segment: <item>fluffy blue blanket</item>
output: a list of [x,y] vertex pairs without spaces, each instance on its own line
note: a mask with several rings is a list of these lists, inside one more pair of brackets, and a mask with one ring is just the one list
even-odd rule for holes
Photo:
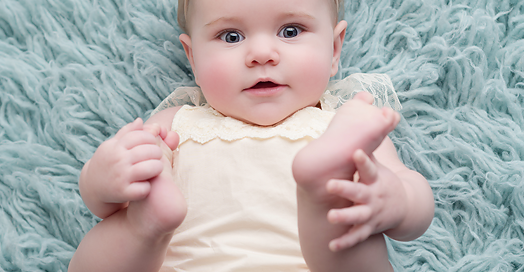
[[[338,78],[357,72],[385,73],[391,76],[403,106],[401,123],[391,136],[404,163],[426,176],[433,189],[436,205],[435,217],[430,228],[421,238],[410,242],[389,241],[391,263],[400,271],[524,271],[524,193],[523,170],[524,145],[522,127],[524,123],[524,2],[513,0],[459,0],[455,1],[363,0],[348,2],[345,17],[349,24]],[[138,117],[147,118],[149,112],[177,86],[194,84],[186,58],[177,38],[180,32],[176,22],[176,0],[0,0],[0,271],[66,271],[69,260],[83,236],[98,220],[87,210],[79,196],[77,182],[81,167],[91,157],[97,146],[124,125]]]

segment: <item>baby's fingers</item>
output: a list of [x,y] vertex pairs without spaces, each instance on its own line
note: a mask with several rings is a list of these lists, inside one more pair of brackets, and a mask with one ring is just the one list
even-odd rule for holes
[[141,118],[137,118],[136,120],[128,124],[123,127],[116,133],[115,138],[118,139],[122,138],[125,135],[130,132],[138,130],[142,130],[143,126],[143,122]]
[[145,181],[153,178],[159,175],[163,170],[163,163],[159,160],[149,160],[145,161],[139,162],[133,165],[130,171],[131,177],[132,182],[141,181]]
[[144,131],[146,131],[150,133],[154,136],[159,136],[170,149],[173,150],[177,148],[179,141],[179,137],[177,133],[173,131],[169,131],[165,128],[157,124],[150,124],[152,125],[148,125],[144,126]]
[[329,243],[329,247],[331,251],[335,252],[352,247],[365,240],[370,236],[372,232],[372,228],[367,225],[358,225],[351,228],[349,232],[342,236],[338,238],[333,240]]
[[370,196],[368,185],[358,183],[346,180],[334,180],[329,181],[326,186],[327,191],[332,194],[337,195],[343,198],[350,200],[355,203],[365,203],[369,202]]
[[151,185],[150,182],[146,181],[141,181],[139,182],[134,182],[128,185],[125,189],[123,193],[123,197],[126,201],[138,201],[143,199],[146,198],[149,193],[151,189]]
[[358,225],[363,224],[367,222],[371,219],[372,214],[372,210],[368,206],[364,205],[355,205],[348,208],[338,209],[333,209],[329,211],[327,217],[329,222],[333,224]]
[[125,202],[130,201],[135,201],[143,199],[149,194],[151,187],[149,180],[157,176],[161,173],[163,169],[163,163],[159,160],[149,160],[135,163],[129,170],[129,175],[130,183],[126,184],[124,188],[122,188],[120,199]]
[[162,158],[163,152],[162,154],[162,149],[158,146],[154,144],[145,144],[143,145],[139,145],[133,148],[129,151],[129,157],[130,163],[134,165],[134,164],[145,161],[152,160],[159,160]]
[[160,136],[161,138],[165,138],[168,130],[155,123],[152,124],[149,124],[144,126],[143,130],[151,134],[156,137],[156,136]]
[[359,177],[358,181],[366,184],[370,184],[377,180],[378,176],[378,169],[376,165],[366,153],[362,150],[358,150],[354,153],[353,157],[355,164]]
[[141,130],[134,130],[136,131],[131,131],[129,132],[125,135],[120,138],[119,141],[124,148],[128,150],[130,150],[138,146],[143,145],[156,145],[157,143],[156,137],[148,133]]

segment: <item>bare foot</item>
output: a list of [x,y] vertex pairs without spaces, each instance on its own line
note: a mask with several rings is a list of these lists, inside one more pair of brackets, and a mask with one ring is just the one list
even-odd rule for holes
[[[160,146],[164,154],[162,161],[164,166],[161,174],[148,181],[151,187],[149,194],[145,199],[138,201],[132,201],[127,208],[127,219],[135,228],[139,235],[152,236],[169,235],[181,224],[185,217],[187,210],[187,205],[184,197],[174,182],[172,176],[172,149],[175,149],[178,144],[178,135],[171,135],[167,136],[157,137]],[[153,127],[148,129],[157,129],[157,127]],[[159,134],[167,133],[165,131]]]
[[389,108],[379,108],[372,106],[373,98],[371,94],[362,91],[341,107],[329,125],[325,133],[302,149],[295,157],[292,168],[294,177],[299,188],[315,195],[321,200],[325,197],[332,198],[327,192],[325,186],[330,179],[341,179],[352,180],[355,172],[355,165],[353,161],[353,155],[356,150],[361,149],[369,156],[380,145],[389,132],[393,130],[400,120],[399,114]]

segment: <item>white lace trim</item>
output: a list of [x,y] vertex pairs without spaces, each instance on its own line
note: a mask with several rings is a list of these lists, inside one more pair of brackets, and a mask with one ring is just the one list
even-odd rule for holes
[[364,91],[371,93],[375,99],[373,104],[378,107],[389,107],[397,111],[403,108],[401,105],[390,78],[387,74],[377,74],[355,73],[341,80],[335,81],[331,81],[326,92],[321,99],[322,108],[326,110],[333,110],[337,109],[347,101],[351,99],[358,93]]
[[151,114],[151,116],[161,111],[171,107],[181,106],[185,105],[189,105],[202,106],[206,104],[206,101],[199,87],[180,87],[175,89],[172,93],[159,104]]
[[216,138],[227,141],[232,141],[239,140],[243,138],[268,139],[276,136],[280,136],[292,140],[297,140],[307,137],[318,138],[325,130],[334,115],[334,112],[323,111],[317,108],[311,107],[306,108],[299,111],[283,121],[273,126],[258,126],[245,123],[236,119],[224,116],[209,106],[194,107],[185,105],[176,113],[172,126],[172,130],[176,131],[180,137],[180,145],[190,139],[196,142],[203,144],[208,142]]
[[[323,110],[334,111],[357,93],[362,91],[366,91],[372,94],[375,99],[374,105],[380,107],[387,106],[399,111],[402,108],[389,76],[385,74],[373,74],[357,73],[349,76],[342,80],[334,81],[330,82],[328,89],[320,99]],[[161,103],[150,115],[153,115],[164,109],[175,106],[180,106],[189,104],[199,106],[205,105],[206,101],[199,87],[180,87],[175,90],[165,99]]]

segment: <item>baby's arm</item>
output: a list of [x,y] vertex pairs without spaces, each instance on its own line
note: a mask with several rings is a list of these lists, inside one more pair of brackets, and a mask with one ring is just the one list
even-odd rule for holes
[[162,132],[159,126],[149,128],[150,131],[144,130],[143,120],[138,119],[119,130],[115,136],[101,144],[91,159],[87,162],[82,170],[79,182],[80,192],[84,202],[93,214],[103,219],[121,209],[127,207],[129,201],[134,201],[142,199],[149,193],[150,185],[147,180],[159,174],[162,170],[162,164],[160,160],[162,156],[162,150],[157,144],[156,136],[160,136]]
[[353,206],[347,208],[331,210],[328,214],[328,218],[331,223],[344,225],[348,226],[349,231],[341,237],[334,240],[330,243],[330,248],[336,251],[351,247],[372,235],[383,232],[390,237],[397,240],[406,241],[415,239],[425,232],[432,220],[434,209],[434,202],[431,189],[425,178],[415,171],[409,169],[399,160],[394,145],[387,137],[370,158],[362,151],[355,152],[354,159],[358,172],[357,179],[358,183],[341,180],[332,180],[326,185],[329,192],[354,202]]
[[[297,184],[299,235],[303,254],[311,271],[339,271],[343,268],[350,268],[356,271],[391,271],[385,240],[382,233],[386,233],[396,239],[413,239],[422,234],[430,223],[433,216],[433,197],[427,181],[420,175],[402,164],[391,141],[387,136],[400,120],[400,115],[387,108],[379,109],[371,105],[373,97],[362,91],[340,108],[328,127],[325,133],[302,149],[295,157],[292,170]],[[358,183],[352,182],[356,171],[360,174]]]
[[416,239],[424,233],[431,223],[434,216],[434,202],[433,193],[429,184],[426,179],[419,173],[406,167],[399,159],[395,147],[389,138],[383,144],[383,146],[376,151],[375,155],[378,161],[387,166],[399,179],[402,183],[407,197],[403,200],[406,205],[406,212],[404,217],[400,220],[396,226],[385,231],[385,234],[396,240],[403,241],[408,241]]
[[185,217],[186,207],[184,198],[172,180],[171,149],[177,148],[178,140],[176,133],[167,133],[177,108],[171,108],[160,113],[149,119],[145,126],[141,121],[136,121],[121,129],[116,136],[103,144],[84,168],[81,179],[81,192],[85,202],[94,213],[104,219],[86,234],[74,255],[69,266],[69,271],[109,271],[113,272],[124,271],[158,271],[163,262],[169,242],[174,231]]

